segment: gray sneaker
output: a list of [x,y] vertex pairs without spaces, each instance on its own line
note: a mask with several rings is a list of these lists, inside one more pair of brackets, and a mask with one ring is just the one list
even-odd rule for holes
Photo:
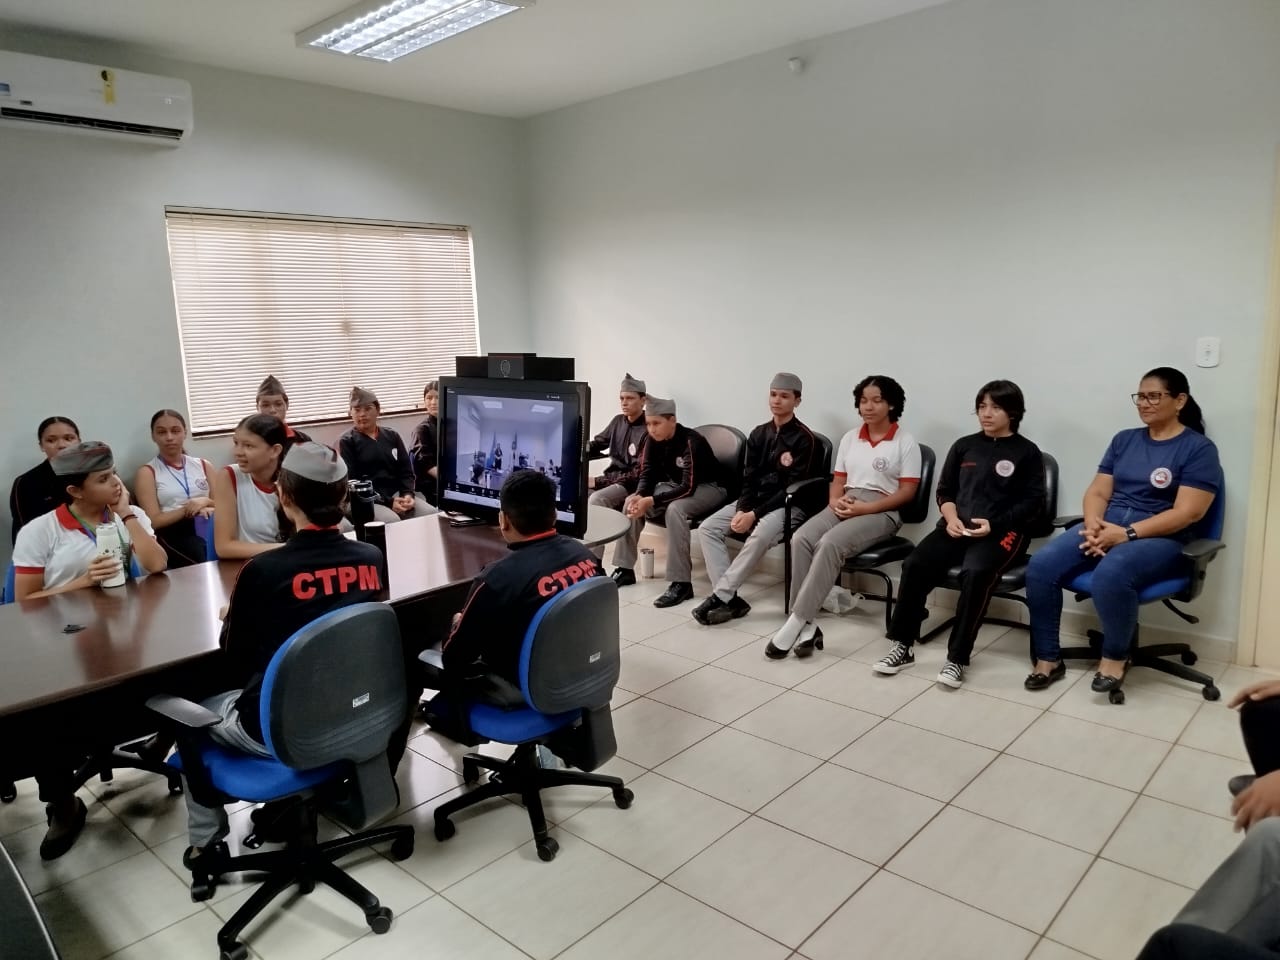
[[906,667],[916,662],[911,647],[898,642],[894,642],[891,651],[873,666],[873,672],[885,675],[892,675],[896,674]]
[[936,681],[953,689],[957,689],[962,686],[964,679],[964,667],[958,664],[948,660],[937,676]]

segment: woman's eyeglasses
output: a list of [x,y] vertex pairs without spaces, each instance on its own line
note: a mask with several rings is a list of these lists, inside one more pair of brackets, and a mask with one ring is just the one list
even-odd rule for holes
[[1131,394],[1131,400],[1136,405],[1140,405],[1145,404],[1153,406],[1159,404],[1164,396],[1172,397],[1173,395],[1165,390],[1160,392],[1142,393],[1137,393]]

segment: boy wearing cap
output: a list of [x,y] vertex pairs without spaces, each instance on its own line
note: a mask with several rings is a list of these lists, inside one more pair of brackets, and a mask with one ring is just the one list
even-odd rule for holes
[[[767,551],[782,540],[784,525],[783,509],[788,485],[814,476],[816,443],[813,433],[793,413],[801,401],[802,382],[795,374],[781,372],[774,376],[769,389],[769,407],[772,419],[754,428],[747,439],[742,490],[739,500],[720,509],[697,528],[703,555],[714,592],[692,611],[693,618],[704,625],[720,624],[747,614],[751,606],[736,593]],[[749,535],[731,564],[725,541],[730,534]],[[793,506],[792,529],[803,523],[804,514]]]
[[[645,383],[626,372],[621,383],[619,393],[620,413],[614,416],[605,429],[590,442],[587,459],[600,458],[607,450],[610,462],[601,475],[589,478],[588,483],[593,490],[588,503],[620,510],[628,496],[635,491],[639,476],[640,455],[647,437],[644,410],[647,389]],[[611,575],[619,587],[634,584],[636,580],[633,569],[619,565]],[[597,557],[603,557],[603,546],[596,549]]]
[[[348,467],[333,449],[312,441],[293,445],[284,458],[277,482],[280,506],[298,532],[278,549],[253,557],[241,568],[227,608],[222,634],[229,680],[243,685],[205,700],[203,705],[224,719],[208,732],[217,743],[254,755],[269,756],[260,722],[260,697],[264,674],[276,650],[298,630],[327,613],[352,604],[385,599],[385,562],[378,547],[346,538],[338,529],[348,489]],[[226,852],[220,842],[228,830],[225,810],[196,804],[187,790],[190,848],[184,855],[184,865],[191,869],[212,845],[214,855]]]
[[394,522],[404,518],[425,516],[436,512],[421,494],[415,493],[416,480],[413,461],[398,433],[392,429],[378,426],[380,404],[373,392],[354,386],[350,398],[350,414],[354,427],[340,438],[339,451],[350,471],[351,478],[371,481],[377,500],[374,506],[374,519],[384,522]]
[[653,604],[660,608],[671,607],[692,598],[690,543],[690,521],[703,517],[723,504],[726,496],[719,464],[705,438],[677,421],[675,401],[648,396],[645,408],[647,439],[641,451],[641,461],[636,489],[623,503],[623,513],[632,520],[631,530],[615,547],[615,562],[626,570],[633,567],[638,548],[638,540],[647,519],[663,518],[667,537],[666,571],[669,587]]
[[312,438],[301,432],[294,430],[287,422],[289,400],[282,383],[273,375],[268,375],[257,390],[256,407],[259,414],[274,416],[284,424],[287,438],[294,441],[307,441]]

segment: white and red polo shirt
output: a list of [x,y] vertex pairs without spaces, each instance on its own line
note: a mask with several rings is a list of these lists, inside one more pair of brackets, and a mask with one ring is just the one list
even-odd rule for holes
[[840,443],[834,466],[834,477],[843,480],[844,490],[867,489],[891,495],[897,492],[899,485],[904,482],[919,482],[922,466],[920,447],[913,436],[893,423],[884,437],[877,441],[871,441],[866,424],[845,434]]
[[[43,589],[51,589],[70,583],[87,572],[89,565],[99,552],[95,539],[71,513],[67,505],[62,506],[29,522],[19,532],[13,551],[13,560],[16,575],[43,575]],[[131,554],[132,542],[127,523],[120,516],[113,513],[112,518],[118,529],[127,557]],[[144,511],[132,505],[130,511],[145,532],[153,536],[153,529]],[[126,559],[126,572],[130,565]]]

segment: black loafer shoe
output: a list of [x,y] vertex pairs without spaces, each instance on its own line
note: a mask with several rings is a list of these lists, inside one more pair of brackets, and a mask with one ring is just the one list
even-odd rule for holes
[[815,649],[820,650],[824,648],[823,634],[820,628],[816,628],[815,632],[813,637],[806,641],[798,642],[793,648],[796,656],[799,658],[806,658],[812,655]]
[[727,604],[731,618],[735,619],[744,617],[751,611],[751,605],[736,594]]
[[634,570],[629,568],[617,567],[613,571],[610,576],[618,587],[633,585],[637,582]]
[[709,625],[725,622],[732,617],[728,610],[728,606],[713,593],[692,610],[692,617],[698,622],[704,625]]
[[71,818],[65,821],[56,820],[51,812],[47,813],[49,828],[39,847],[40,859],[47,861],[56,859],[68,852],[84,828],[87,817],[87,808],[83,801],[76,797],[76,811]]
[[1034,672],[1028,675],[1024,681],[1024,688],[1028,690],[1038,690],[1045,689],[1065,676],[1066,672],[1065,661],[1059,661],[1048,674]]
[[791,650],[784,650],[775,646],[770,640],[765,649],[765,656],[770,659],[777,660],[785,659],[789,654]]
[[693,598],[694,594],[691,582],[672,582],[664,594],[654,600],[653,606],[660,608],[672,607]]
[[1253,785],[1257,778],[1255,775],[1239,775],[1229,779],[1228,784],[1228,790],[1233,797],[1237,796]]
[[1119,688],[1123,682],[1123,675],[1119,677],[1104,676],[1099,672],[1095,674],[1091,684],[1091,690],[1097,693],[1108,693],[1115,689]]

